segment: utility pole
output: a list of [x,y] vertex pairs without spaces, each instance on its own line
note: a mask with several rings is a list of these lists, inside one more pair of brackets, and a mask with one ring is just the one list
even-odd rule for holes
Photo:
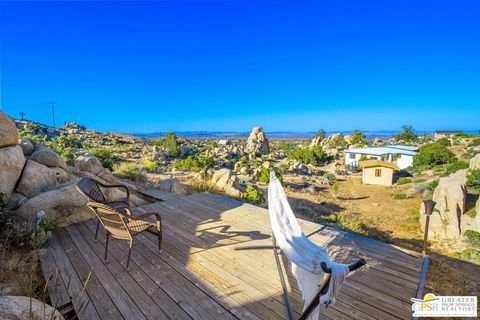
[[55,118],[54,107],[57,103],[54,101],[50,101],[47,103],[51,105],[52,117],[53,125],[53,129],[55,132]]

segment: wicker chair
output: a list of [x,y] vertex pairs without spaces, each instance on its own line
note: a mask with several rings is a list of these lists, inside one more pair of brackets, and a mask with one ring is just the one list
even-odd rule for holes
[[[77,185],[77,189],[89,200],[87,205],[96,215],[98,219],[95,240],[97,239],[99,224],[102,224],[106,232],[105,261],[107,258],[109,238],[111,236],[115,238],[129,241],[129,247],[128,256],[125,269],[128,269],[131,251],[133,245],[134,237],[144,231],[149,232],[157,236],[159,250],[161,250],[162,236],[161,216],[156,212],[147,212],[138,216],[133,216],[132,211],[128,203],[129,199],[129,191],[124,185],[106,185],[90,178],[82,178]],[[108,200],[104,193],[102,192],[102,188],[123,188],[126,192],[126,198]],[[145,219],[151,216],[156,216],[156,222],[152,222]]]

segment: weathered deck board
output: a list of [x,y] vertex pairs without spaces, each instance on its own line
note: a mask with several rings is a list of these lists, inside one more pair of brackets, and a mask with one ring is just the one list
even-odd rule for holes
[[[219,196],[205,193],[184,197],[153,191],[148,194],[155,195],[163,201],[136,208],[137,212],[156,210],[162,214],[164,238],[161,253],[158,249],[155,237],[147,233],[136,238],[129,271],[124,271],[128,242],[114,239],[110,241],[108,259],[104,261],[105,236],[100,232],[98,241],[94,241],[96,223],[92,220],[65,228],[54,233],[41,257],[43,271],[46,278],[58,272],[60,280],[56,286],[64,286],[58,290],[51,284],[50,293],[51,299],[57,303],[64,303],[67,296],[74,297],[92,270],[89,283],[83,295],[74,302],[75,308],[88,301],[86,309],[79,315],[80,319],[145,319],[287,319],[280,283],[272,250],[235,250],[243,246],[271,245],[271,233],[268,212],[263,209]],[[415,296],[422,263],[422,259],[412,252],[380,242],[326,228],[311,222],[299,220],[306,234],[319,230],[310,239],[327,247],[332,252],[340,250],[338,239],[344,237],[357,248],[345,263],[362,257],[367,260],[368,266],[348,277],[340,292],[335,305],[321,311],[324,319],[411,319],[410,298]],[[285,267],[292,306],[296,315],[300,314],[303,304],[301,296],[287,262]]]

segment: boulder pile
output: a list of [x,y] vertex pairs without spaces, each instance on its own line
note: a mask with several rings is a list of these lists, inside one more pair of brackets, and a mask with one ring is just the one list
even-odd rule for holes
[[269,153],[269,143],[267,138],[261,127],[254,127],[247,140],[246,149],[247,152],[256,153],[260,154],[265,155]]
[[[92,177],[106,184],[119,182],[101,163],[97,158],[91,155],[82,155],[75,160],[75,167],[68,167],[64,159],[54,151],[46,148],[35,149],[34,145],[27,139],[18,137],[18,133],[15,123],[6,115],[0,112],[0,192],[3,193],[9,209],[16,210],[17,215],[27,220],[33,221],[36,217],[37,212],[44,210],[48,215],[65,217],[65,222],[73,222],[83,220],[92,216],[92,212],[85,206],[87,201],[76,189],[76,185],[80,178],[85,176]],[[143,199],[132,193],[130,198],[133,205],[140,205],[146,203]],[[122,190],[113,190],[106,196],[116,198],[123,197]],[[135,186],[127,185],[129,189],[135,190]]]

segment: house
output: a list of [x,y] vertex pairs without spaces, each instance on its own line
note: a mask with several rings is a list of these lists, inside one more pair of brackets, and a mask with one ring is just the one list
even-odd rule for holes
[[446,137],[449,138],[459,134],[461,134],[464,132],[460,130],[452,130],[448,131],[435,131],[434,136],[434,140]]
[[412,165],[413,161],[413,156],[419,152],[417,147],[401,145],[388,145],[390,146],[365,148],[351,149],[345,150],[345,164],[348,169],[353,170],[357,168],[361,159],[370,160],[377,160],[395,163],[400,169],[404,169]]
[[362,182],[365,184],[384,185],[389,186],[393,184],[393,177],[394,171],[398,171],[400,168],[392,162],[383,161],[379,160],[367,160],[360,162],[359,166],[362,170]]
[[222,139],[218,141],[218,145],[225,146],[229,144],[230,143],[229,140],[223,139]]

